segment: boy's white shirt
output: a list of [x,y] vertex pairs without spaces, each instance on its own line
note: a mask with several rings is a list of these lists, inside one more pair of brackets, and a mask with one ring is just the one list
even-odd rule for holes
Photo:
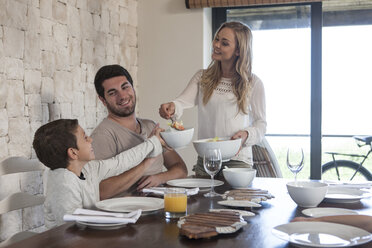
[[162,152],[162,147],[158,138],[154,135],[143,143],[123,152],[112,158],[105,160],[94,160],[87,163],[83,168],[82,173],[84,174],[85,180],[80,179],[75,173],[63,168],[53,170],[49,170],[47,178],[48,183],[46,191],[46,199],[44,205],[44,209],[45,225],[48,229],[59,225],[63,224],[63,215],[67,213],[73,213],[76,208],[93,208],[99,200],[99,183],[105,179],[117,175],[134,167],[140,163],[147,157],[154,157],[158,155]]

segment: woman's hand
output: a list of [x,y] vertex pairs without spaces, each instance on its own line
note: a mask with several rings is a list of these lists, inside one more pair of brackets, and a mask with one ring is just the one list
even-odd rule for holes
[[161,117],[165,119],[169,119],[174,115],[175,111],[175,104],[173,102],[170,102],[162,104],[161,105],[159,109],[159,113]]
[[167,145],[167,144],[163,139],[160,134],[160,132],[166,131],[165,130],[159,127],[159,122],[154,128],[148,137],[149,138],[155,135],[159,140],[161,144],[165,149],[169,150],[173,150],[172,148]]
[[236,155],[239,153],[242,148],[243,144],[245,144],[245,143],[247,139],[249,134],[248,131],[242,130],[237,132],[230,138],[233,140],[241,138],[241,145],[239,150]]

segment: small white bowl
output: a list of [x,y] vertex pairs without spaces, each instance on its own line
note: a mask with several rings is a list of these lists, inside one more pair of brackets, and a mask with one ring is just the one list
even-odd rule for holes
[[228,161],[237,154],[241,145],[241,139],[239,139],[231,140],[230,137],[225,137],[223,138],[219,138],[219,140],[217,141],[210,141],[214,139],[212,138],[198,140],[193,142],[194,147],[196,151],[201,158],[203,158],[204,154],[207,149],[212,149],[219,148],[221,152],[222,160],[224,162]]
[[293,201],[297,203],[298,206],[303,207],[315,207],[324,199],[328,189],[328,184],[319,182],[311,181],[300,181],[294,182],[288,182],[286,186],[289,194]]
[[162,132],[160,134],[164,140],[171,148],[175,149],[182,148],[186,146],[191,142],[192,138],[193,138],[194,128],[189,128],[181,131],[175,130],[173,130],[173,129]]
[[223,168],[223,173],[224,177],[229,184],[234,188],[248,188],[252,183],[252,182],[256,175],[256,170],[251,168],[225,168],[224,170]]

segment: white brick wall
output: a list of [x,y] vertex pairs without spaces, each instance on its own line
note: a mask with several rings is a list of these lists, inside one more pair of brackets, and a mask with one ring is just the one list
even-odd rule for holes
[[[89,134],[106,115],[106,110],[97,98],[93,82],[95,73],[103,64],[118,63],[126,67],[136,79],[137,69],[137,22],[137,0],[100,1],[96,0],[30,0],[26,1],[0,0],[0,7],[0,161],[10,156],[20,155],[30,158],[36,156],[31,147],[34,133],[40,125],[59,118],[77,118],[82,126]],[[41,206],[20,211],[16,211],[0,216],[0,241],[19,231],[29,229],[42,231],[44,219]],[[43,192],[41,175],[37,173],[25,173],[21,175],[13,175],[1,176],[0,185],[0,200],[10,194],[21,190],[35,194]]]

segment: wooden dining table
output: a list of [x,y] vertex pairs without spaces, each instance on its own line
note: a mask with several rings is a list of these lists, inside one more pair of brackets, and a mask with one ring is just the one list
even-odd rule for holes
[[[255,216],[249,217],[244,217],[247,223],[243,228],[232,234],[223,234],[207,239],[189,239],[179,234],[179,230],[176,219],[167,220],[164,216],[164,212],[161,210],[152,214],[141,216],[137,222],[116,230],[96,230],[88,228],[83,229],[74,223],[67,223],[14,244],[8,247],[25,247],[29,248],[38,247],[74,247],[78,248],[113,247],[219,247],[227,248],[238,247],[276,248],[293,247],[289,243],[278,238],[272,234],[273,227],[290,222],[294,217],[301,216],[305,216],[300,212],[304,209],[297,206],[289,196],[286,187],[287,179],[277,178],[255,178],[252,186],[255,188],[266,189],[276,197],[263,202],[261,207],[246,209],[255,213]],[[204,192],[199,192],[199,195],[189,196],[187,210],[188,214],[200,212],[206,212],[212,208],[226,208],[216,203],[222,200],[222,197],[210,198],[203,197]],[[345,204],[335,203],[328,203],[322,202],[318,207],[334,207],[352,209],[362,214],[372,215],[372,201],[369,197],[358,202]],[[232,188],[225,181],[225,184],[216,188],[217,193],[222,193]],[[372,247],[372,242],[357,247]]]

